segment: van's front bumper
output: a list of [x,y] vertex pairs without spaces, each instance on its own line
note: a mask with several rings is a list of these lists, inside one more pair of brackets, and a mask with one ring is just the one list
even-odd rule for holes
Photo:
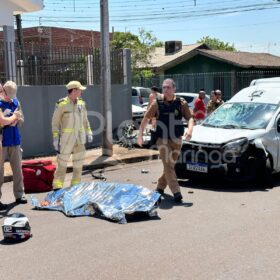
[[257,171],[263,162],[262,158],[252,152],[250,148],[240,156],[232,157],[228,157],[224,155],[221,146],[217,145],[209,146],[193,146],[190,144],[184,144],[182,148],[180,156],[175,166],[176,173],[178,178],[203,177],[213,177],[217,178],[226,177],[230,179],[250,179],[255,177]]

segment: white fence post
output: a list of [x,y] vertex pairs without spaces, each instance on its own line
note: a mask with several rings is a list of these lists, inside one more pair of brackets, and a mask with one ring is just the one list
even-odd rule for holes
[[17,63],[17,84],[19,85],[23,85],[25,84],[24,79],[24,61],[22,60],[18,60]]
[[93,55],[87,55],[87,84],[89,85],[93,85]]

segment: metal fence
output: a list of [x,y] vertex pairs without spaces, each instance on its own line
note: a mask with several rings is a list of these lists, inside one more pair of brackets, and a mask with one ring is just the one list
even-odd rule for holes
[[275,70],[271,71],[254,71],[232,72],[203,73],[183,74],[153,76],[155,77],[149,78],[133,79],[132,84],[133,86],[137,86],[150,87],[154,85],[160,87],[164,79],[168,78],[172,78],[176,84],[177,92],[198,92],[202,88],[206,89],[207,94],[210,94],[211,90],[216,89],[222,90],[224,99],[226,100],[230,98],[237,92],[243,88],[249,86],[251,81],[255,79],[263,78],[274,77],[280,76],[280,70]]
[[[85,84],[101,84],[100,77],[101,70],[100,57],[100,50],[87,47],[56,47],[49,45],[43,45],[25,44],[22,51],[17,44],[15,47],[17,66],[17,70],[16,75],[18,84],[35,85],[59,85],[67,83],[70,80],[78,80]],[[124,79],[123,62],[123,50],[116,50],[111,52],[111,80],[112,84],[123,84]],[[4,62],[5,56],[3,46],[0,43],[0,79],[5,81],[6,77]]]
[[[18,85],[58,85],[65,84],[71,80],[79,80],[85,84],[100,84],[101,71],[100,54],[100,50],[88,47],[56,47],[49,45],[45,45],[25,44],[22,50],[16,43],[15,50],[17,65],[16,77]],[[200,88],[204,88],[208,94],[214,89],[222,89],[225,101],[241,89],[249,85],[253,79],[280,76],[280,70],[274,70],[272,71],[252,71],[230,72],[202,73],[167,75],[155,76],[147,79],[143,78],[139,79],[133,78],[132,83],[133,86],[139,86],[150,87],[154,85],[161,86],[163,80],[167,78],[171,78],[175,80],[178,92],[198,92]],[[124,59],[123,50],[111,51],[111,80],[112,84],[124,84]],[[0,81],[4,81],[8,78],[5,69],[5,56],[3,44],[0,44]]]
[[1,43],[0,46],[0,82],[6,80],[5,64],[4,46],[1,46]]

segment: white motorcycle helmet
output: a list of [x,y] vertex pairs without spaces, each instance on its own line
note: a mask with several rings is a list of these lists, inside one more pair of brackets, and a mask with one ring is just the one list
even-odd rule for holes
[[2,227],[4,238],[4,240],[9,241],[21,241],[27,239],[31,237],[31,229],[28,218],[23,214],[21,213],[15,213],[8,217],[4,220],[4,224]]

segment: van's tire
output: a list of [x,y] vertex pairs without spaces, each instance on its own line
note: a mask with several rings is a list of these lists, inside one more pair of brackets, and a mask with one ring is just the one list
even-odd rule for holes
[[272,160],[269,155],[268,157],[265,158],[263,163],[261,165],[256,171],[257,172],[256,179],[258,184],[263,187],[272,187],[273,185],[273,178],[272,173],[273,169]]
[[181,169],[179,164],[177,165],[176,163],[175,168],[175,170],[177,178],[178,179],[188,179],[189,177],[187,174],[186,170],[182,168]]

